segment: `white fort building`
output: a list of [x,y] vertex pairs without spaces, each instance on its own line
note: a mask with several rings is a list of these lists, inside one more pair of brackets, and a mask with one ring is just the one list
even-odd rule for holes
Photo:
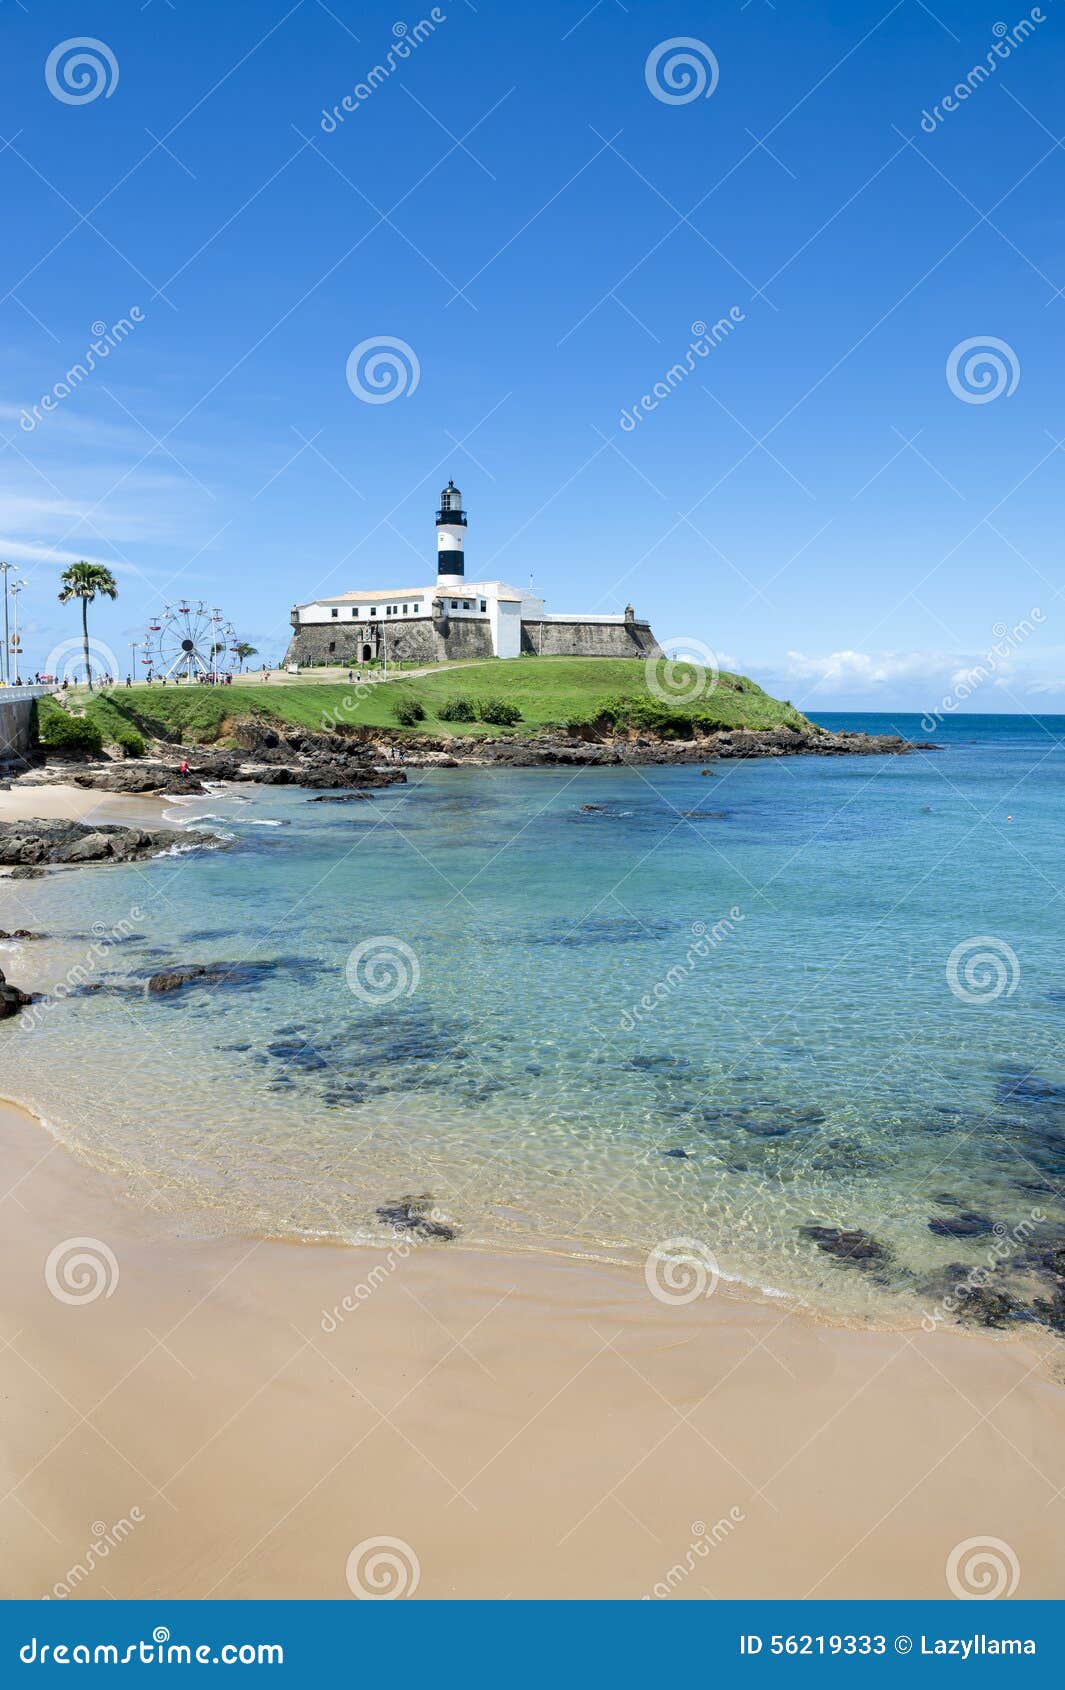
[[504,582],[468,580],[465,567],[467,517],[459,491],[450,480],[442,495],[436,517],[438,571],[434,585],[369,588],[294,606],[291,613],[293,632],[284,662],[301,665],[356,665],[385,657],[428,662],[485,657],[513,658],[528,654],[643,658],[662,654],[648,622],[637,619],[631,604],[622,615],[547,613],[544,599]]

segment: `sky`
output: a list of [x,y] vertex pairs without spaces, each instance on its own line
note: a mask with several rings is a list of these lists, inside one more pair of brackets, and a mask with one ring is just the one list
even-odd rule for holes
[[92,608],[92,632],[129,668],[129,645],[167,602],[205,599],[271,662],[285,649],[290,605],[324,594],[433,580],[438,490],[453,476],[468,508],[467,573],[536,588],[552,611],[620,611],[630,599],[669,649],[704,652],[808,710],[1065,710],[1060,508],[1065,475],[1061,350],[1065,329],[1065,150],[1058,140],[1065,37],[1063,7],[977,0],[771,0],[572,0],[352,4],[345,0],[0,0],[0,180],[6,238],[0,251],[0,556],[15,566],[27,674],[77,634],[77,610],[57,603],[59,571],[81,557],[112,568],[120,597]]

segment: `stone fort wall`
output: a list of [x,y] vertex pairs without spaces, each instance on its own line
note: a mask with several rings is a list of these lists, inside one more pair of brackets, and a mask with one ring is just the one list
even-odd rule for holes
[[[489,658],[494,656],[488,619],[444,618],[432,621],[422,617],[408,623],[390,618],[386,624],[341,623],[303,624],[295,628],[282,662],[301,666],[334,665],[356,667],[369,660],[383,658],[386,632],[388,659],[429,663],[450,660]],[[644,658],[661,656],[661,650],[648,623],[636,621],[606,623],[585,618],[564,622],[522,621],[522,652],[543,655]]]
[[598,622],[591,618],[582,618],[569,621],[522,621],[522,650],[533,654],[593,657],[618,657],[641,658],[662,656],[661,650],[648,623],[636,620],[623,622]]

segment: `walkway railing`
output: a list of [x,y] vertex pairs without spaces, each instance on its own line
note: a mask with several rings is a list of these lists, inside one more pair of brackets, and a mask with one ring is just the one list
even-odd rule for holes
[[0,704],[31,701],[48,695],[59,690],[55,685],[45,684],[35,684],[19,686],[5,686],[0,683]]

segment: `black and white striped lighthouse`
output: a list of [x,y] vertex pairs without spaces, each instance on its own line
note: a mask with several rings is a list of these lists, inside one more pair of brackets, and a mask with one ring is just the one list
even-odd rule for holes
[[436,515],[438,554],[438,586],[462,586],[464,579],[464,551],[467,516],[462,507],[462,498],[452,479],[442,492],[440,506]]

